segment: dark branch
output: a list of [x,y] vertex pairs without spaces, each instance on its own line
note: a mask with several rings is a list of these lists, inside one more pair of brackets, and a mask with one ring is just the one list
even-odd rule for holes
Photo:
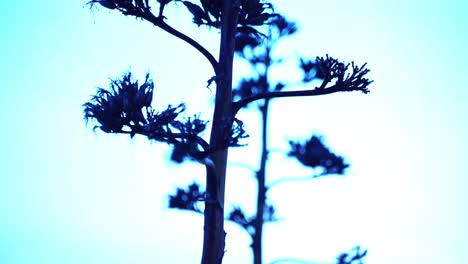
[[193,134],[189,133],[174,133],[172,132],[168,133],[164,132],[158,133],[143,131],[143,130],[138,132],[132,131],[134,130],[130,131],[121,130],[119,131],[113,131],[113,133],[128,134],[132,136],[137,134],[148,137],[148,139],[152,139],[154,137],[160,139],[164,138],[166,143],[176,143],[175,140],[178,139],[183,139],[192,140],[200,146],[203,150],[204,153],[205,151],[207,156],[210,151],[211,153],[210,148],[208,142],[207,142],[202,138],[198,136],[194,136]]
[[291,182],[299,182],[312,180],[326,176],[342,176],[338,174],[334,175],[332,175],[324,173],[321,173],[319,174],[308,176],[304,176],[286,177],[280,178],[274,181],[267,187],[267,191],[276,186],[282,183]]
[[[367,254],[367,250],[361,250],[360,246],[357,246],[350,251],[351,252],[346,252],[339,255],[336,260],[337,260],[336,264],[362,264],[364,258]],[[268,263],[271,264],[288,263],[311,264],[321,264],[330,263],[328,262],[318,262],[295,258],[280,258]]]
[[241,162],[229,161],[228,164],[233,167],[237,167],[245,169],[253,173],[255,173],[257,169],[253,166],[247,163]]
[[[285,97],[312,96],[323,95],[341,92],[360,91],[364,93],[369,93],[368,87],[373,81],[364,77],[369,71],[364,63],[360,68],[353,63],[349,64],[345,64],[327,55],[325,58],[321,57],[317,57],[313,65],[317,68],[317,75],[323,80],[321,85],[310,90],[290,91],[273,91],[260,93],[251,95],[233,103],[233,113],[236,114],[241,108],[254,101],[258,100]],[[352,68],[349,70],[349,65]]]
[[240,100],[233,103],[233,112],[236,113],[242,108],[248,104],[255,101],[264,99],[268,99],[286,97],[314,96],[330,94],[338,92],[348,91],[343,88],[346,88],[339,85],[334,85],[325,89],[316,88],[311,90],[291,91],[275,91],[258,94]]
[[196,41],[186,35],[175,29],[163,21],[163,17],[155,17],[151,12],[144,12],[146,13],[141,13],[139,17],[143,18],[172,35],[184,41],[193,47],[201,53],[210,63],[216,75],[218,75],[218,62],[212,54]]
[[91,5],[91,6],[96,3],[99,3],[106,8],[111,9],[115,9],[119,10],[122,14],[127,15],[134,16],[148,21],[154,25],[162,29],[172,35],[184,41],[193,47],[203,55],[211,64],[216,75],[218,74],[218,63],[214,56],[207,50],[201,45],[193,39],[184,34],[167,24],[164,20],[163,11],[164,7],[169,1],[164,1],[160,4],[159,15],[155,16],[151,11],[149,6],[145,5],[141,6],[134,4],[130,1],[126,2],[118,2],[114,0],[93,0],[87,3]]

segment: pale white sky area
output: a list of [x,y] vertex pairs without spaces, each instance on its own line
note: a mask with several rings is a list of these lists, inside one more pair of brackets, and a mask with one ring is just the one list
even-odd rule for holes
[[[286,150],[288,138],[305,139],[313,133],[321,134],[332,150],[344,156],[351,166],[345,177],[331,177],[309,182],[283,184],[271,190],[270,199],[275,203],[281,221],[265,226],[265,264],[285,256],[331,264],[339,253],[359,245],[369,250],[366,264],[468,263],[467,165],[468,161],[468,94],[466,80],[468,72],[468,5],[466,1],[353,1],[275,0],[276,9],[300,25],[299,33],[283,43],[277,52],[290,58],[273,76],[279,78],[297,74],[291,62],[300,55],[311,57],[329,55],[348,61],[367,62],[374,80],[370,94],[348,93],[309,98],[275,100],[272,104],[270,145],[277,150]],[[204,179],[204,169],[193,162],[178,166],[169,162],[169,146],[149,142],[142,138],[95,133],[83,121],[81,105],[89,99],[97,86],[106,87],[110,78],[119,76],[128,69],[141,79],[147,71],[151,72],[156,85],[154,105],[159,109],[182,101],[187,103],[189,114],[201,113],[206,120],[211,117],[213,92],[206,88],[206,82],[213,74],[208,63],[190,47],[147,23],[100,8],[89,10],[84,1],[0,1],[0,86],[1,92],[0,117],[2,123],[0,141],[0,264],[99,264],[200,263],[203,222],[201,215],[167,209],[167,195],[174,192],[176,186]],[[228,174],[226,207],[241,203],[252,214],[256,188],[252,173],[242,167],[232,166]],[[192,26],[190,17],[183,6],[168,8],[168,22],[192,36],[217,56],[218,32]],[[231,162],[258,165],[258,120],[255,112],[243,112],[240,117],[246,122],[249,147],[235,149],[230,153]],[[227,223],[226,264],[251,263],[249,236],[232,223]],[[269,180],[288,175],[303,175],[310,173],[296,162],[286,159],[277,151],[272,154],[269,165]],[[237,64],[236,77],[246,71]]]

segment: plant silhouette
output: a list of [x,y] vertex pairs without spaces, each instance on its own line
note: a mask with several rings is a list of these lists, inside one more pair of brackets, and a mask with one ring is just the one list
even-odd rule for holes
[[[221,264],[224,255],[225,183],[228,148],[244,146],[247,135],[243,122],[236,117],[240,110],[256,104],[262,116],[262,150],[259,169],[256,173],[258,184],[257,212],[253,217],[246,216],[241,207],[236,207],[228,214],[227,218],[243,227],[252,236],[252,246],[255,264],[262,264],[262,232],[264,224],[275,220],[275,207],[267,202],[267,191],[288,178],[266,185],[266,164],[268,156],[268,147],[266,143],[269,102],[275,98],[324,95],[339,92],[359,91],[367,94],[371,81],[365,77],[368,71],[365,64],[361,66],[344,63],[327,55],[313,59],[300,58],[298,65],[304,76],[300,83],[282,82],[272,83],[268,78],[269,67],[280,62],[272,59],[271,52],[279,40],[295,33],[298,27],[275,11],[271,3],[258,0],[206,0],[196,1],[168,0],[93,0],[88,2],[92,7],[96,5],[144,20],[185,42],[204,56],[212,67],[215,76],[207,76],[208,84],[216,83],[215,103],[209,141],[202,136],[208,122],[195,115],[187,117],[185,105],[181,103],[170,105],[161,112],[154,111],[153,82],[148,73],[142,83],[133,79],[131,73],[125,73],[120,79],[112,80],[108,89],[99,88],[91,100],[83,105],[85,120],[94,122],[94,128],[107,133],[127,134],[131,137],[141,135],[152,141],[164,142],[173,146],[171,158],[174,162],[181,163],[189,159],[206,166],[206,187],[203,192],[196,182],[184,189],[180,188],[169,199],[169,207],[204,213],[204,232],[202,264]],[[287,155],[298,160],[302,165],[309,167],[316,173],[309,178],[335,174],[342,175],[347,166],[343,158],[331,152],[316,135],[305,142],[290,141],[290,150]],[[192,16],[192,23],[220,31],[219,45],[221,50],[217,59],[204,47],[192,38],[182,33],[168,24],[164,12],[165,7],[171,4],[182,4]],[[243,79],[236,89],[232,88],[233,61],[235,52],[250,63],[255,70],[256,76]],[[356,249],[354,253],[343,253],[338,259],[339,264],[362,260],[366,253]],[[312,87],[305,90],[294,90],[296,85],[308,85]],[[204,211],[196,206],[200,201],[204,203]]]

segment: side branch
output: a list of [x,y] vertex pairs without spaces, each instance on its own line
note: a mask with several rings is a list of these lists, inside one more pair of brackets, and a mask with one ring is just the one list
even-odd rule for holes
[[283,97],[310,96],[323,95],[338,92],[360,91],[364,93],[369,93],[368,87],[373,81],[365,77],[365,76],[370,70],[366,68],[366,63],[359,67],[352,62],[351,64],[345,64],[327,55],[325,58],[321,57],[317,57],[315,62],[310,64],[313,65],[304,70],[307,75],[310,71],[315,69],[314,77],[312,78],[305,76],[303,82],[306,83],[314,79],[322,79],[322,83],[321,85],[310,90],[290,91],[273,91],[260,93],[251,95],[233,103],[233,113],[236,114],[241,108],[254,101],[259,100]]
[[311,90],[289,91],[275,91],[258,94],[250,96],[240,100],[233,103],[233,113],[236,114],[240,109],[244,107],[248,104],[255,101],[264,99],[268,99],[286,97],[312,96],[324,95],[339,92],[350,91],[341,85],[334,85],[328,88],[321,88],[317,87],[317,88]]
[[281,178],[274,181],[266,188],[267,191],[271,189],[273,187],[278,185],[282,183],[291,182],[298,182],[307,181],[315,179],[326,176],[330,176],[325,173],[323,173],[319,174],[310,176],[305,176],[287,177]]
[[134,16],[148,21],[172,35],[184,41],[193,47],[203,55],[211,64],[216,75],[218,75],[218,62],[212,54],[201,45],[193,39],[184,34],[167,24],[164,20],[163,12],[163,8],[165,4],[160,7],[159,14],[160,15],[156,16],[152,13],[148,7],[141,8],[130,3],[122,4],[117,4],[111,1],[113,5],[109,7],[110,6],[104,5],[105,1],[92,0],[92,1],[88,2],[92,4],[97,2],[106,7],[112,9],[118,9],[122,14],[127,15]]
[[211,152],[209,144],[202,138],[189,133],[155,133],[142,130],[138,128],[134,128],[134,131],[128,131],[124,130],[116,131],[113,133],[127,134],[132,137],[137,134],[145,136],[149,139],[153,139],[158,141],[175,144],[176,143],[180,143],[175,139],[184,139],[191,140],[200,146],[203,150],[203,152],[200,152],[199,155],[207,156]]
[[141,17],[152,23],[156,26],[162,29],[172,35],[184,41],[193,47],[203,55],[210,63],[216,75],[218,75],[218,62],[213,55],[200,44],[198,42],[177,30],[165,22],[164,22],[162,17],[157,17],[150,13],[143,13]]

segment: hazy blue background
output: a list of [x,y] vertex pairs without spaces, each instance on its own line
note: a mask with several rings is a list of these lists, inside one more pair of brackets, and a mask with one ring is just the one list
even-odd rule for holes
[[[83,123],[81,106],[95,90],[96,86],[106,87],[109,79],[131,69],[139,78],[150,70],[156,83],[155,105],[160,108],[183,101],[188,103],[190,113],[199,113],[210,119],[213,93],[204,85],[213,74],[207,62],[191,48],[147,23],[100,8],[91,10],[81,1],[0,1],[0,116],[2,123],[0,138],[0,264],[94,264],[199,263],[202,240],[202,216],[167,209],[167,194],[173,192],[176,185],[204,179],[203,168],[195,164],[180,166],[168,163],[168,146],[148,143],[143,139],[95,133]],[[322,134],[333,150],[345,156],[352,165],[346,178],[330,178],[306,183],[285,185],[272,190],[270,198],[276,202],[281,222],[268,225],[265,232],[265,263],[280,257],[295,257],[331,263],[338,253],[359,244],[370,250],[366,263],[390,264],[443,263],[467,263],[468,227],[467,204],[468,125],[467,118],[468,4],[464,1],[346,1],[276,0],[276,9],[299,23],[300,33],[286,42],[277,52],[294,57],[302,54],[311,57],[328,54],[344,60],[369,63],[374,81],[369,95],[350,93],[311,98],[277,100],[272,104],[271,143],[274,149],[286,149],[287,138],[306,138],[313,132]],[[248,171],[238,166],[229,171],[227,202],[245,203],[248,211],[253,212],[254,182]],[[184,8],[180,6],[168,9],[168,22],[189,33],[216,54],[218,32],[192,26]],[[249,237],[235,225],[228,223],[225,264],[250,263]],[[257,116],[242,114],[246,122],[252,148],[231,151],[231,161],[257,165]],[[271,158],[269,178],[274,179],[288,172],[292,175],[304,175],[308,172],[292,161],[285,161],[277,151]],[[297,72],[282,69],[275,76],[294,76]],[[246,71],[239,67],[237,75]]]

